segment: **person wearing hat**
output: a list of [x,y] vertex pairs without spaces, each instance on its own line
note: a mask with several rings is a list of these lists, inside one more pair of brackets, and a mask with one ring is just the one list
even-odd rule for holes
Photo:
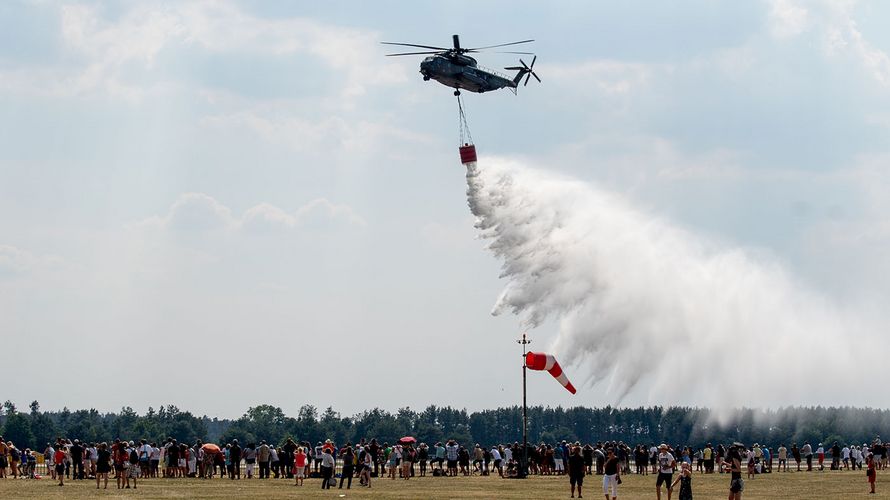
[[661,500],[661,485],[665,485],[669,500],[672,492],[671,487],[674,469],[676,465],[675,457],[670,453],[667,445],[663,443],[659,447],[659,453],[657,458],[658,468],[658,474],[656,484],[656,494],[657,500]]

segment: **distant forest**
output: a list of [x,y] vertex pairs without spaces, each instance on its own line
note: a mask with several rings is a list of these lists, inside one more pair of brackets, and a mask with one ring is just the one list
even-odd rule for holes
[[[58,436],[92,442],[109,441],[115,438],[161,440],[172,437],[182,442],[227,442],[236,437],[241,443],[257,442],[262,439],[277,443],[291,437],[297,440],[315,442],[329,438],[338,444],[372,438],[391,443],[408,434],[430,444],[452,438],[462,443],[509,443],[522,440],[522,416],[520,406],[471,412],[464,409],[430,406],[420,412],[405,407],[393,413],[376,408],[350,416],[343,416],[329,407],[320,413],[314,406],[303,405],[296,416],[287,416],[279,406],[263,405],[249,408],[243,416],[234,420],[198,416],[171,405],[148,408],[143,415],[126,406],[116,413],[101,413],[95,410],[41,411],[38,401],[33,401],[27,410],[20,410],[8,400],[0,410],[0,435],[20,448],[29,447],[40,450]],[[757,442],[771,445],[810,442],[866,443],[883,434],[890,435],[890,410],[843,407],[791,407],[772,410],[740,409],[723,413],[721,419],[709,409],[681,407],[613,408],[547,408],[529,407],[529,439],[533,442],[579,441],[583,443],[612,440],[633,444],[667,443],[700,446],[707,442]]]

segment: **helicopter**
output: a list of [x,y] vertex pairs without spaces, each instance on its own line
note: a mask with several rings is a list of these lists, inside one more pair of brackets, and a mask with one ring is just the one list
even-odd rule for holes
[[[483,50],[534,42],[530,39],[514,42],[475,48],[465,48],[460,46],[459,37],[456,33],[453,37],[453,48],[448,48],[407,43],[381,42],[386,45],[393,45],[431,49],[427,51],[407,52],[390,54],[386,56],[423,55],[432,53],[421,62],[420,69],[424,81],[435,80],[444,85],[455,89],[454,95],[459,97],[461,88],[471,92],[483,93],[508,87],[515,94],[521,81],[525,77],[524,87],[533,76],[540,84],[541,80],[533,70],[536,59],[536,55],[529,66],[520,58],[521,66],[511,66],[503,69],[518,72],[513,78],[479,66],[474,58],[465,54]],[[533,55],[529,52],[502,52],[514,54]]]

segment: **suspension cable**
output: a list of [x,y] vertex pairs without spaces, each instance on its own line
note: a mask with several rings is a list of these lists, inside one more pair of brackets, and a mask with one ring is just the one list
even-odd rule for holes
[[460,145],[462,146],[466,144],[473,144],[472,138],[467,121],[465,107],[463,100],[461,95],[457,95],[457,100],[459,108],[459,123]]

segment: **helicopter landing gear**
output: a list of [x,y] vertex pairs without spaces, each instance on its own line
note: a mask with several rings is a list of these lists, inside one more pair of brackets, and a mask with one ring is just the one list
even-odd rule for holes
[[429,81],[430,79],[430,77],[428,76],[423,76],[423,81]]
[[460,94],[461,94],[459,90],[455,90],[454,93],[455,96],[460,96]]

